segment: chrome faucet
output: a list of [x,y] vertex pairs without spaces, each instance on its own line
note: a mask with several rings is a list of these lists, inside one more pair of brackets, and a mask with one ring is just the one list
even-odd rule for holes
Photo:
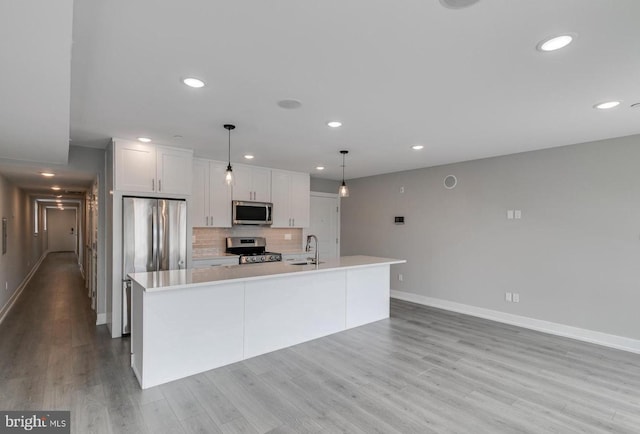
[[318,240],[316,236],[314,235],[308,235],[307,238],[305,250],[306,252],[310,252],[310,247],[312,237],[315,241],[315,258],[313,259],[313,263],[317,265],[319,264],[319,257]]

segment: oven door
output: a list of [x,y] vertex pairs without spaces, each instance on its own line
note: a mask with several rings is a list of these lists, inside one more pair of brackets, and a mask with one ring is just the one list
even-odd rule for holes
[[264,202],[233,201],[232,204],[233,215],[232,216],[234,225],[272,225],[272,210],[273,204]]

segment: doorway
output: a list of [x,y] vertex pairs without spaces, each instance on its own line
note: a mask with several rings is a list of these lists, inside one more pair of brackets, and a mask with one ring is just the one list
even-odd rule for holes
[[323,259],[337,258],[340,254],[340,201],[339,196],[335,194],[316,192],[311,192],[310,201],[310,225],[306,232],[308,234],[315,234],[318,238],[319,257]]
[[51,252],[74,252],[77,256],[77,213],[76,209],[63,209],[47,208],[47,230],[48,250]]

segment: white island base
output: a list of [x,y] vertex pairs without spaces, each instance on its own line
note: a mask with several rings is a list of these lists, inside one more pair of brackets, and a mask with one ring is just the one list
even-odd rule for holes
[[199,270],[184,270],[133,274],[131,358],[132,367],[143,389],[168,382],[300,343],[389,317],[390,287],[390,265],[406,261],[362,256],[351,256],[329,261],[319,265],[295,265],[280,263],[254,264]]

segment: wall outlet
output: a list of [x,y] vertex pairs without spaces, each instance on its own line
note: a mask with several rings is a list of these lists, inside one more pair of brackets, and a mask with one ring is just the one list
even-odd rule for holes
[[512,302],[512,293],[510,292],[506,292],[505,295],[505,301],[510,302]]
[[403,274],[398,274],[398,279],[399,281],[403,281]]
[[405,187],[403,186],[401,187],[400,188],[400,193],[404,193],[405,191]]
[[288,233],[284,234],[284,239],[287,240],[291,240],[292,238],[292,234]]
[[519,293],[513,293],[513,302],[515,303],[519,303]]

